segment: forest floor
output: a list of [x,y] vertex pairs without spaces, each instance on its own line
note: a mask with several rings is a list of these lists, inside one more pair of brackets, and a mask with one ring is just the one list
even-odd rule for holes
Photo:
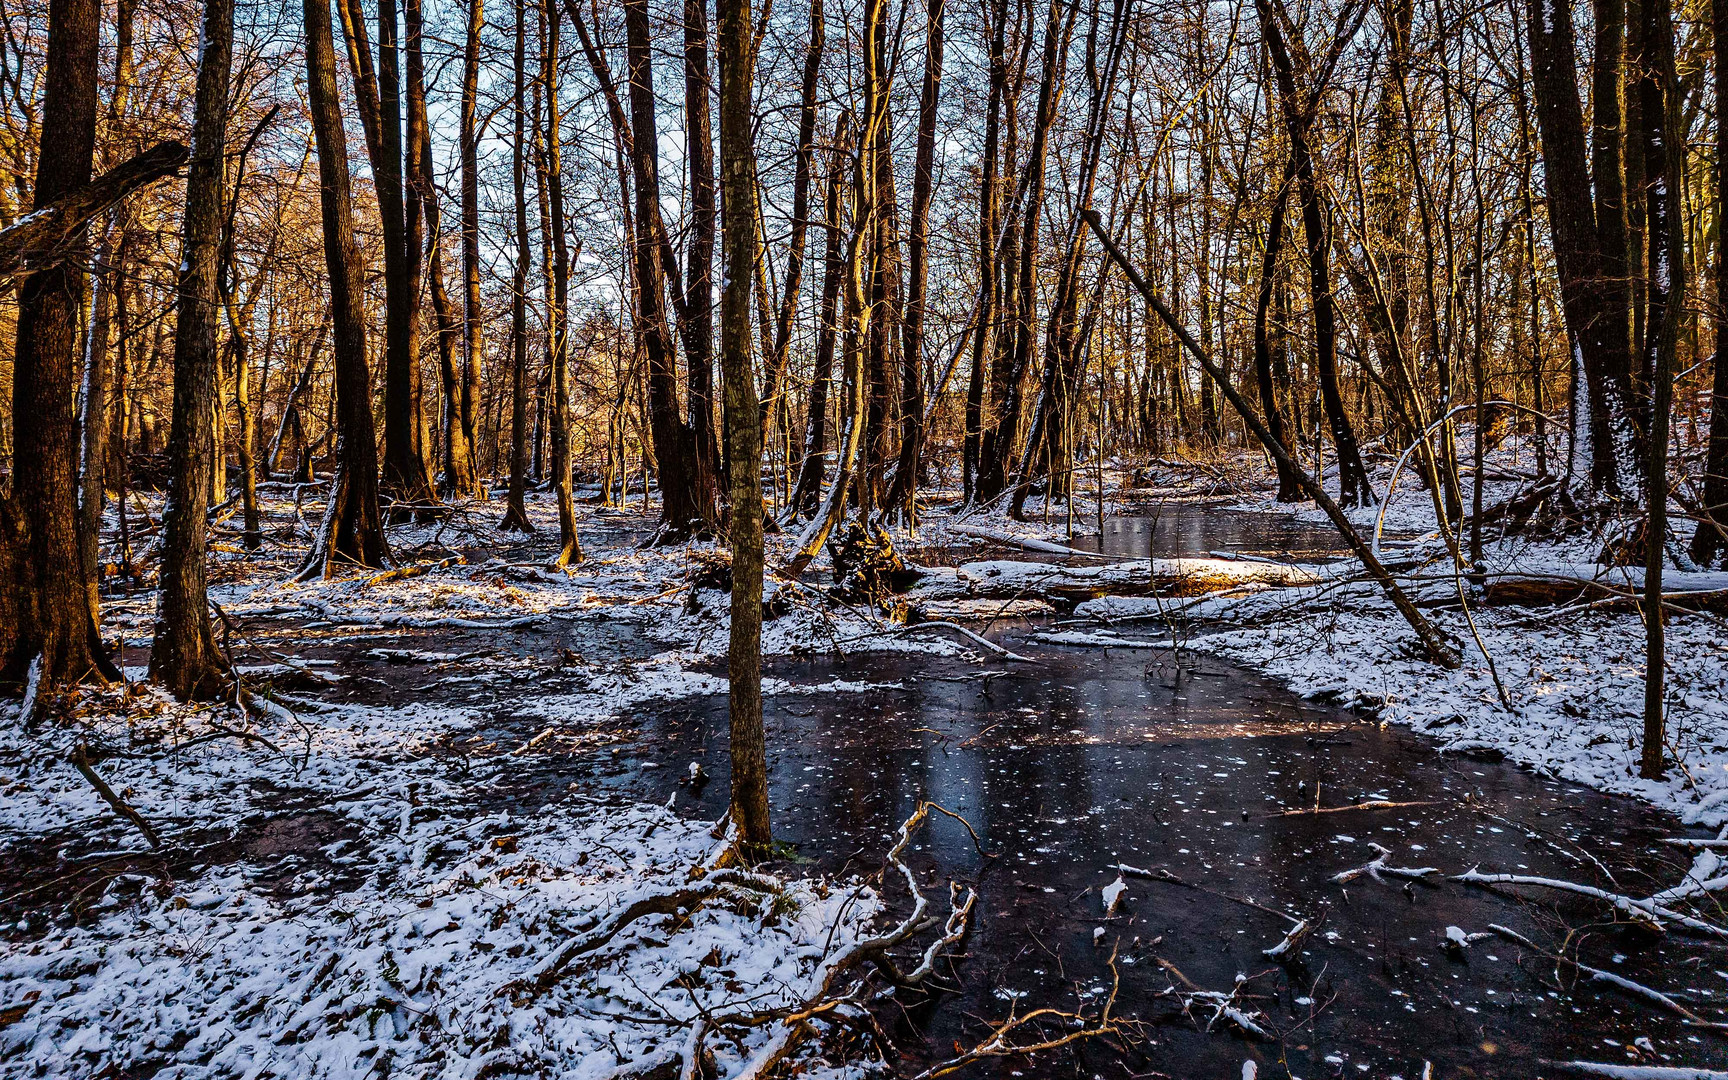
[[[881,1031],[847,1004],[790,1027],[781,1018],[822,1004],[863,972],[833,978],[852,946],[924,909],[907,882],[945,916],[935,868],[875,875],[905,806],[840,859],[783,851],[761,878],[715,870],[725,840],[711,814],[722,768],[706,747],[656,741],[661,717],[724,698],[725,562],[712,542],[648,549],[642,508],[579,507],[587,561],[565,572],[546,567],[557,521],[549,495],[532,497],[533,537],[499,533],[500,502],[465,504],[437,523],[392,528],[396,559],[424,572],[292,583],[322,491],[265,487],[265,547],[248,554],[228,521],[215,537],[211,592],[246,701],[178,706],[144,680],[155,600],[148,581],[104,600],[104,634],[120,642],[127,683],[48,700],[34,728],[0,722],[0,1073],[121,1077],[620,1076],[752,1076],[799,1039],[800,1068],[835,1075],[876,1070]],[[801,580],[771,582],[764,639],[771,709],[794,716],[857,714],[925,679],[989,689],[1050,653],[1164,649],[1180,696],[1186,655],[1210,652],[1286,682],[1297,694],[1430,736],[1440,753],[1507,758],[1539,779],[1633,796],[1655,806],[1641,835],[1728,822],[1728,637],[1717,614],[1678,615],[1670,626],[1670,779],[1636,778],[1644,638],[1639,617],[1589,595],[1562,608],[1459,602],[1425,493],[1409,483],[1386,513],[1403,572],[1466,661],[1452,673],[1411,656],[1408,630],[1376,590],[1328,555],[1313,509],[1276,505],[1254,463],[1176,461],[1109,476],[1105,505],[1035,506],[1026,523],[932,508],[895,546],[924,575],[899,596],[835,595],[825,554]],[[1662,1038],[1607,1038],[1618,1065],[1728,1062],[1720,1042],[1691,1035],[1722,1012],[1698,973],[1728,968],[1717,930],[1718,859],[1674,850],[1665,893],[1630,898],[1619,921],[1682,930],[1695,915],[1707,943],[1639,970],[1666,976],[1668,1006],[1632,991],[1646,1011],[1688,1016]],[[1484,555],[1491,573],[1608,576],[1592,565],[1601,541],[1491,538]],[[1278,580],[1263,558],[1293,562],[1276,532],[1220,553],[1211,521],[1285,521],[1316,549],[1300,555],[1304,584]],[[1204,1004],[1244,1039],[1273,1022],[1222,991],[1208,997],[1172,966],[1182,1021]],[[1020,1042],[1102,1027],[1100,982],[1040,1030],[1017,1029]],[[1364,799],[1385,786],[1321,781],[1277,796],[1277,806]],[[80,747],[94,772],[160,836],[155,848],[69,762]],[[1575,882],[1622,895],[1598,856],[1570,854]],[[1162,550],[1156,520],[1198,513],[1208,526]],[[969,1043],[1009,1016],[1017,995],[996,992],[993,1015],[971,1018]],[[158,502],[139,499],[133,543],[146,545]],[[1509,459],[1485,498],[1506,498],[1523,480]],[[582,761],[580,779],[546,772],[544,759]],[[1344,1069],[1316,1043],[1310,1076]],[[944,754],[989,730],[940,734]],[[1107,875],[1087,889],[1113,918]],[[1090,545],[1111,558],[1087,559],[1047,549]],[[1300,1072],[1256,1050],[1267,1076]],[[769,536],[771,567],[795,538]],[[859,989],[880,1009],[881,984]]]

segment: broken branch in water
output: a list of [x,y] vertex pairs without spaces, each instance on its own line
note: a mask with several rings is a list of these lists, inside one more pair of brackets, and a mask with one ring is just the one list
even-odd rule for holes
[[[953,1073],[975,1062],[988,1058],[1029,1055],[1066,1046],[1084,1039],[1113,1035],[1121,1031],[1123,1024],[1112,1015],[1120,983],[1114,950],[1108,962],[1113,978],[1112,988],[1096,1020],[1083,1014],[1042,1007],[1020,1016],[1011,1015],[1005,1020],[993,1026],[989,1035],[970,1049],[952,1058],[932,1066],[916,1076],[914,1080],[929,1080]],[[1046,1024],[1070,1027],[1066,1032],[1030,1043],[1015,1042],[1011,1038],[1015,1033],[1034,1026],[1041,1031]]]
[[1021,662],[1034,662],[1032,658],[1015,653],[956,623],[944,621],[927,621],[895,626],[835,643],[841,645],[874,637],[895,636],[926,630],[942,630],[954,632],[1002,659]]
[[1489,924],[1488,929],[1498,936],[1522,946],[1560,966],[1569,966],[1593,982],[1604,983],[1651,1002],[1668,1011],[1677,1014],[1693,1025],[1722,1031],[1727,1025],[1705,1020],[1668,995],[1614,973],[1588,965],[1563,955],[1545,950],[1526,937],[1502,925]]
[[1397,802],[1384,800],[1370,800],[1343,806],[1298,808],[1266,814],[1266,818],[1277,818],[1326,814],[1352,811],[1403,808],[1436,805],[1438,800],[1422,800]]
[[1454,876],[1450,880],[1485,887],[1496,885],[1525,885],[1567,892],[1603,901],[1645,928],[1659,932],[1666,929],[1664,921],[1686,929],[1717,938],[1728,939],[1728,929],[1681,913],[1651,900],[1643,900],[1564,880],[1512,874],[1483,874],[1473,869],[1463,874]]
[[1382,874],[1408,879],[1428,881],[1441,875],[1442,871],[1433,867],[1407,868],[1393,866],[1384,861],[1392,854],[1391,850],[1371,841],[1368,846],[1376,852],[1376,857],[1364,865],[1344,871],[1333,876],[1331,880],[1338,884],[1344,884],[1366,875],[1376,881],[1383,881]]

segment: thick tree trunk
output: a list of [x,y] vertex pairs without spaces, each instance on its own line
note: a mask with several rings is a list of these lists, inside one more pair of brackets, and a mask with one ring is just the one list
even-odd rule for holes
[[352,195],[345,136],[336,81],[329,0],[303,0],[306,39],[307,95],[319,160],[324,251],[329,280],[335,378],[336,466],[324,519],[300,576],[333,577],[344,563],[373,569],[385,566],[391,559],[378,509],[378,471],[366,345],[363,263],[354,235]]
[[409,163],[412,182],[425,215],[427,283],[436,321],[444,433],[442,491],[455,497],[472,497],[477,489],[471,434],[464,415],[461,352],[462,331],[444,280],[442,219],[428,132],[423,42],[424,24],[421,0],[404,0],[403,6],[407,63],[407,105],[409,130],[417,133],[418,154]]
[[[0,497],[0,680],[21,681],[36,659],[45,684],[82,679],[96,671],[113,678],[116,674],[103,654],[90,609],[78,531],[78,430],[74,413],[78,327],[83,295],[83,259],[71,259],[26,277],[19,289],[12,400],[14,473],[11,494]],[[94,0],[50,0],[47,60],[43,73],[42,134],[33,201],[37,210],[90,181],[94,151],[101,6]]]
[[[355,95],[365,131],[382,226],[386,304],[385,316],[384,485],[396,502],[390,516],[403,519],[423,516],[436,502],[422,447],[423,428],[417,407],[418,329],[421,222],[418,196],[404,186],[404,140],[396,0],[378,0],[378,61],[374,75],[360,0],[342,0],[343,25],[354,75]],[[419,157],[411,131],[409,165]]]
[[751,354],[751,268],[756,261],[755,164],[752,143],[752,91],[755,62],[750,0],[719,0],[721,182],[725,207],[721,309],[721,348],[730,477],[732,578],[729,663],[731,818],[746,853],[764,855],[771,840],[761,685],[761,630],[763,574],[763,528],[761,474],[762,425]]
[[218,402],[218,278],[225,209],[225,156],[233,30],[233,0],[206,0],[183,228],[175,338],[173,414],[169,448],[171,482],[163,514],[163,556],[158,612],[150,663],[151,674],[181,700],[218,693],[224,686],[227,661],[214,642],[206,593],[205,546],[207,525],[203,493],[206,471],[213,466],[212,430],[203,420]]

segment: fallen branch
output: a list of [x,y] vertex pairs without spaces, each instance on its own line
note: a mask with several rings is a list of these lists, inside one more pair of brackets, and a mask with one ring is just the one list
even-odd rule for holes
[[1512,874],[1482,874],[1473,869],[1463,874],[1454,876],[1451,880],[1480,886],[1507,885],[1523,885],[1567,892],[1603,901],[1646,928],[1660,932],[1664,929],[1663,920],[1706,935],[1728,940],[1728,929],[1686,915],[1649,900],[1643,900],[1589,886],[1563,880]]
[[457,555],[435,562],[417,563],[386,570],[370,577],[361,582],[359,588],[363,589],[389,582],[417,577],[467,563],[465,556]]
[[113,790],[94,770],[89,763],[87,745],[81,741],[76,743],[68,759],[116,813],[133,823],[144,836],[153,850],[160,850],[161,843],[157,833],[145,818],[116,794]]
[[1701,1068],[1608,1064],[1580,1061],[1557,1061],[1543,1060],[1542,1065],[1565,1069],[1587,1076],[1606,1078],[1610,1080],[1728,1080],[1728,1072]]
[[1385,861],[1393,852],[1378,843],[1370,842],[1368,846],[1377,853],[1374,859],[1364,865],[1335,874],[1331,880],[1338,884],[1345,884],[1366,875],[1379,883],[1383,880],[1382,875],[1425,881],[1441,875],[1442,871],[1433,867],[1409,868],[1392,866]]
[[1693,1025],[1721,1030],[1728,1026],[1705,1020],[1668,995],[1619,975],[1543,949],[1529,939],[1500,924],[1489,924],[1488,929],[1498,936],[1524,947],[1556,964],[1570,966],[1593,982],[1605,983],[1657,1005],[1665,1010],[1680,1016]]
[[955,633],[1005,660],[1032,663],[1034,659],[1013,652],[956,623],[941,621],[928,621],[896,626],[836,642],[838,646],[875,637],[900,635],[925,630],[943,630]]
[[[1112,989],[1097,1019],[1093,1021],[1079,1013],[1071,1013],[1051,1008],[1041,1008],[1020,1016],[1013,1016],[994,1026],[988,1036],[969,1050],[918,1073],[916,1080],[929,1080],[956,1072],[970,1064],[986,1058],[1027,1055],[1060,1048],[1081,1040],[1117,1034],[1121,1024],[1111,1015],[1117,996],[1120,981],[1114,951],[1108,961],[1113,977]],[[1029,1043],[1016,1043],[1009,1037],[1032,1024],[1057,1023],[1072,1029],[1060,1035]]]
[[1397,802],[1384,800],[1369,800],[1363,802],[1344,806],[1299,808],[1270,813],[1262,816],[1269,818],[1278,818],[1336,813],[1352,811],[1403,808],[1436,805],[1439,800],[1422,800]]

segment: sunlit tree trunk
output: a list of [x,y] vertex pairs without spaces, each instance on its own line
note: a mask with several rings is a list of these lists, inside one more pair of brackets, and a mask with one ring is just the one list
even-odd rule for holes
[[[17,334],[13,362],[13,475],[11,493],[0,497],[0,680],[22,681],[39,657],[39,676],[50,683],[82,679],[98,669],[114,678],[96,633],[81,557],[78,522],[78,434],[75,413],[78,327],[84,288],[83,259],[67,259],[23,279],[18,289]],[[41,140],[33,199],[38,208],[89,181],[93,165],[97,98],[97,56],[100,39],[100,5],[94,0],[51,0],[48,9],[49,35],[43,78]]]
[[225,202],[225,152],[233,29],[233,0],[205,0],[178,286],[174,364],[174,406],[169,447],[171,484],[163,515],[163,559],[157,620],[151,654],[150,673],[181,700],[217,693],[224,685],[227,661],[214,642],[206,593],[205,557],[206,517],[203,493],[205,471],[213,466],[212,429],[202,421],[216,403],[219,376],[217,282]]
[[336,466],[324,519],[300,576],[334,576],[344,564],[373,568],[384,566],[390,557],[378,509],[378,471],[367,352],[362,259],[355,238],[347,148],[336,81],[329,0],[303,0],[306,41],[307,95],[319,160],[324,255],[329,279],[335,377]]

